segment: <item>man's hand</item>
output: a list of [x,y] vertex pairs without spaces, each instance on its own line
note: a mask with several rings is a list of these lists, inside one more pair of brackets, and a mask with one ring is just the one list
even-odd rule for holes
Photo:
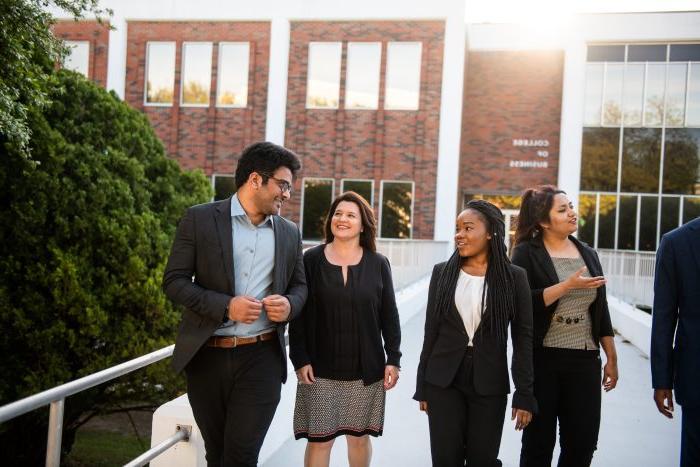
[[532,413],[528,411],[521,409],[512,408],[512,415],[511,420],[516,420],[515,429],[517,431],[521,431],[531,422],[532,418]]
[[312,366],[308,364],[296,370],[296,374],[299,381],[303,384],[313,384],[315,381]]
[[273,322],[286,322],[291,311],[290,303],[286,297],[279,295],[271,295],[263,298],[262,303],[265,307],[267,314],[269,320]]
[[420,401],[419,404],[419,409],[420,411],[424,411],[427,415],[428,411],[428,405],[427,401]]
[[399,368],[395,366],[391,365],[385,365],[384,384],[384,389],[388,391],[394,387],[397,383],[399,376]]
[[262,310],[262,302],[251,296],[236,296],[231,299],[228,306],[228,318],[233,321],[250,324],[257,320]]
[[667,418],[672,419],[674,407],[673,402],[673,393],[671,389],[654,389],[654,400],[656,404],[658,411]]

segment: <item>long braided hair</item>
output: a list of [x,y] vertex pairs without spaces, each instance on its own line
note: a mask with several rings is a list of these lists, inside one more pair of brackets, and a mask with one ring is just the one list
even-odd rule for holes
[[[504,240],[505,236],[505,226],[503,214],[498,207],[484,200],[472,200],[467,203],[465,210],[470,209],[478,213],[485,225],[487,233],[491,235],[491,239],[487,242],[487,253],[488,261],[485,278],[485,285],[481,301],[482,326],[501,342],[506,342],[508,324],[515,314],[514,291],[514,282]],[[454,292],[464,258],[461,257],[456,249],[447,262],[438,279],[436,286],[436,310],[439,316],[444,316],[451,308],[454,301]]]

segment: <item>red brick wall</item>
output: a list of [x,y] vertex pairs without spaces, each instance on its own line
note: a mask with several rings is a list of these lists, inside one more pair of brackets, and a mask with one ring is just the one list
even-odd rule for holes
[[[264,139],[267,101],[270,26],[270,22],[203,22],[129,21],[128,27],[126,77],[126,99],[132,106],[143,110],[166,147],[166,151],[186,169],[201,168],[208,176],[213,173],[232,174],[235,169],[238,157],[243,148],[252,142]],[[216,108],[218,42],[250,42],[248,97],[247,108]],[[182,50],[182,43],[188,41],[213,41],[212,77],[209,108],[181,107],[179,103]],[[171,107],[144,106],[146,55],[146,44],[150,41],[176,41],[176,51],[174,101]]]
[[[444,22],[434,21],[327,22],[292,22],[289,67],[285,144],[303,157],[303,177],[335,177],[337,194],[342,178],[375,179],[374,207],[378,215],[381,179],[415,181],[415,195],[413,223],[413,238],[432,239],[435,201],[444,32]],[[387,43],[393,41],[422,41],[422,65],[419,111],[383,110]],[[363,41],[382,42],[382,56],[379,92],[379,110],[344,110],[344,103],[347,41]],[[339,109],[305,109],[308,57],[308,44],[312,41],[343,41]],[[301,181],[297,181],[296,194],[284,213],[295,221],[299,220],[301,197]]]
[[[561,111],[563,51],[470,51],[467,58],[462,128],[460,180],[459,185],[462,193],[485,193],[518,194],[527,187],[545,183],[557,184]],[[548,157],[538,156],[538,151],[547,151]],[[547,167],[521,167],[528,164],[543,165]],[[523,145],[522,140],[529,140],[527,145]],[[543,140],[548,141],[548,146],[543,146]]]
[[55,36],[64,40],[79,41],[88,41],[90,44],[90,49],[88,69],[88,78],[94,81],[102,87],[106,87],[107,75],[109,36],[109,23],[105,21],[102,25],[96,21],[85,21],[59,20],[54,24],[53,29]]

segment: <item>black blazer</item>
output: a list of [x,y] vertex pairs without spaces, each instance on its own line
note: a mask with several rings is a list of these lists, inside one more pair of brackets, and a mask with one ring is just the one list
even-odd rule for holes
[[[359,288],[377,292],[358,295],[353,303],[353,310],[359,318],[358,323],[362,377],[364,384],[368,385],[383,378],[385,365],[400,366],[400,350],[401,332],[390,267],[388,259],[379,253],[365,249],[359,267],[349,268],[354,284]],[[308,281],[309,296],[301,316],[290,323],[290,358],[296,370],[308,364],[314,366],[319,350],[317,346],[316,331],[317,314],[323,312],[323,304],[318,301],[317,284],[312,280],[318,273],[320,263],[323,259],[324,245],[320,245],[306,251],[304,255],[304,265]]]
[[[167,296],[175,303],[184,307],[182,319],[176,341],[172,364],[177,373],[182,370],[213,333],[223,322],[227,305],[235,294],[231,213],[231,198],[221,201],[194,206],[188,209],[179,223],[163,279],[163,288]],[[290,321],[300,314],[307,296],[307,290],[302,257],[301,235],[296,225],[282,217],[274,215],[273,220],[275,252],[272,293],[287,296],[291,306]],[[283,364],[282,380],[286,382],[286,349],[284,338],[286,323],[279,323],[277,329]]]
[[[560,282],[550,256],[546,249],[540,236],[519,244],[513,249],[512,262],[526,270],[532,295],[535,344],[535,348],[541,347],[545,336],[549,329],[554,312],[558,305],[558,300],[548,306],[544,305],[543,290]],[[599,345],[600,338],[604,336],[614,336],[606,295],[606,289],[603,285],[596,290],[596,298],[589,308],[591,318],[593,339]],[[571,235],[569,238],[576,246],[589,272],[592,277],[604,275],[597,252]]]
[[[429,288],[424,340],[417,375],[416,391],[413,398],[419,401],[425,400],[424,389],[425,382],[444,388],[448,387],[453,381],[467,350],[469,338],[453,299],[450,311],[438,314],[436,307],[436,292],[437,281],[446,263],[440,263],[434,267]],[[532,307],[526,273],[522,268],[509,264],[514,277],[516,314],[510,324],[513,353],[511,370],[516,390],[512,402],[513,407],[533,412],[537,412],[537,404],[533,392],[534,383],[532,353]],[[483,332],[481,324],[474,335],[473,358],[473,378],[475,391],[482,395],[503,395],[510,392],[507,356],[507,342],[501,342],[489,333]],[[453,288],[449,293],[453,296],[455,292]],[[482,324],[489,318],[485,316]]]

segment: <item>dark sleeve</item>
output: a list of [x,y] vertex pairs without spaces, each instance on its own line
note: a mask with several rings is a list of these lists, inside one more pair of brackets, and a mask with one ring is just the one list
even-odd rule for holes
[[[289,323],[289,355],[295,369],[296,370],[306,365],[312,363],[308,353],[307,338],[307,329],[308,323],[307,321],[310,317],[315,316],[313,294],[309,293],[308,297],[304,305],[301,313]],[[302,258],[305,275],[310,284],[313,279],[312,274],[313,269],[310,265],[311,260],[308,254]]]
[[399,316],[396,302],[390,265],[387,258],[382,257],[381,266],[382,291],[380,317],[381,317],[381,329],[387,360],[387,365],[400,366],[401,351],[400,353],[401,332]]
[[424,378],[427,361],[431,354],[438,334],[438,321],[435,308],[437,282],[440,272],[440,265],[436,265],[433,270],[430,281],[426,311],[423,346],[421,351],[416,380],[416,390],[413,399],[419,401],[425,401],[424,388],[425,383]]
[[654,286],[654,295],[652,319],[650,357],[652,376],[652,388],[657,389],[672,389],[674,373],[673,354],[673,341],[678,319],[678,296],[677,281],[673,245],[667,236],[663,236],[657,253]]
[[558,300],[545,307],[543,293],[546,287],[536,287],[534,278],[536,271],[528,252],[530,245],[527,243],[522,243],[515,247],[512,257],[512,263],[525,269],[527,273],[527,277],[531,294],[533,313],[539,313],[544,312],[553,313],[558,305]]
[[225,315],[227,305],[232,297],[226,294],[204,288],[192,281],[195,273],[196,249],[196,237],[195,216],[193,208],[189,208],[178,224],[170,255],[164,272],[162,286],[167,297],[174,302],[203,317],[220,323]]
[[288,322],[300,316],[308,295],[303,259],[303,249],[299,229],[295,226],[293,230],[296,235],[296,259],[293,273],[287,287],[285,296],[289,301],[291,309]]
[[[602,311],[599,337],[610,336],[614,337],[614,332],[611,320],[607,299],[607,295],[606,286],[601,286],[601,296],[603,301],[602,306]],[[593,249],[591,249],[595,258],[596,264],[600,271],[603,271],[597,252]]]
[[516,299],[516,306],[515,315],[511,325],[511,337],[513,348],[511,371],[515,389],[512,400],[512,407],[525,410],[533,413],[537,412],[537,402],[534,396],[533,342],[533,327],[532,302],[527,275],[523,269],[517,269],[514,274]]

